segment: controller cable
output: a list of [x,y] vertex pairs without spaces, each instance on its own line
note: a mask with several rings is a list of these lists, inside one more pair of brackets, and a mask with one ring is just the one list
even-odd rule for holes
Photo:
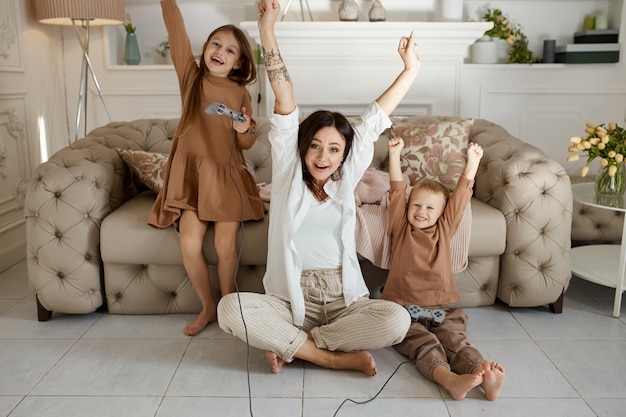
[[231,117],[231,127],[233,134],[233,138],[229,160],[229,170],[230,178],[238,193],[240,201],[240,218],[241,240],[237,252],[237,262],[234,273],[233,279],[238,300],[240,314],[244,328],[246,343],[246,368],[247,378],[248,400],[250,416],[253,417],[250,375],[250,347],[248,337],[248,332],[244,317],[243,312],[237,278],[245,234],[243,215],[244,207],[243,195],[236,182],[233,174],[232,161],[235,150],[237,136],[237,132],[234,128],[234,121]]
[[343,401],[339,406],[333,415],[333,417],[336,417],[344,404],[348,402],[351,402],[358,405],[362,405],[370,402],[376,399],[390,381],[391,379],[397,372],[402,365],[409,363],[413,363],[413,360],[407,360],[402,362],[397,366],[393,372],[387,379],[383,385],[375,395],[369,399],[364,401],[358,401],[348,398]]

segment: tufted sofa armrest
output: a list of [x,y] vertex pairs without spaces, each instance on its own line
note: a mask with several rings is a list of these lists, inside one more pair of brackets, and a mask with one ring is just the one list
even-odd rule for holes
[[475,181],[475,197],[496,208],[504,214],[507,226],[505,253],[500,258],[500,280],[497,296],[510,306],[528,307],[549,304],[560,313],[563,292],[567,289],[571,276],[570,263],[572,208],[572,192],[569,178],[563,166],[546,155],[539,149],[512,136],[502,127],[482,119],[476,119],[469,139],[483,147],[484,153]]
[[99,251],[101,222],[110,213],[135,194],[128,169],[114,149],[118,148],[164,152],[168,151],[177,120],[158,120],[146,119],[127,123],[115,122],[94,130],[86,137],[59,151],[37,168],[34,177],[27,185],[25,204],[27,243],[27,265],[29,281],[36,293],[39,321],[49,320],[52,311],[75,314],[93,312],[103,304],[102,277],[102,265]]

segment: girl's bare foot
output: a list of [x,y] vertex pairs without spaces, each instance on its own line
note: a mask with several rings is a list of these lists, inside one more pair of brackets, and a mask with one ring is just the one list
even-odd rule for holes
[[433,380],[445,388],[455,400],[460,400],[464,399],[470,390],[480,385],[483,381],[484,370],[481,366],[477,366],[474,372],[470,374],[465,374],[459,375],[451,371],[446,366],[437,366],[433,372]]
[[269,351],[265,351],[266,360],[269,366],[273,373],[278,373],[281,369],[286,363],[283,359],[277,356],[276,353]]
[[496,362],[485,361],[481,364],[484,371],[483,378],[483,382],[480,386],[484,389],[486,399],[492,401],[498,398],[505,379],[505,372],[504,368],[500,363]]
[[186,326],[184,330],[184,334],[188,336],[194,336],[201,332],[207,325],[217,320],[217,311],[203,311],[198,314],[198,315],[193,321]]

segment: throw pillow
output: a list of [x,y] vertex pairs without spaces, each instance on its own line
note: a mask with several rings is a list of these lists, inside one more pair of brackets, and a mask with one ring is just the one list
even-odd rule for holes
[[401,154],[402,172],[409,177],[413,185],[418,179],[428,178],[436,180],[452,190],[456,185],[458,179],[463,172],[466,162],[466,154],[470,132],[475,119],[463,119],[456,121],[446,121],[430,124],[417,124],[407,120],[392,126],[392,131],[395,136],[400,137],[404,140],[405,146]]
[[158,193],[162,187],[164,182],[164,173],[168,158],[168,154],[158,153],[143,151],[136,151],[117,148],[116,150],[122,159],[129,167],[132,173],[137,176],[142,183],[156,193]]

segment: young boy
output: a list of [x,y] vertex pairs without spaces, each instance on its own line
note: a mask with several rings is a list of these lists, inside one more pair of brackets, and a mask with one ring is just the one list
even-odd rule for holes
[[[408,307],[416,317],[403,341],[394,346],[397,351],[415,361],[420,372],[429,379],[444,387],[455,400],[462,400],[473,387],[480,386],[488,400],[494,400],[498,397],[505,378],[504,367],[499,363],[486,360],[476,348],[472,347],[466,336],[467,317],[463,310],[458,308],[442,308],[444,304],[460,301],[461,297],[456,285],[451,264],[450,239],[458,227],[465,207],[470,201],[475,175],[484,150],[478,145],[470,142],[467,152],[468,159],[464,172],[452,194],[440,183],[430,180],[422,180],[413,187],[407,203],[405,182],[402,177],[400,162],[400,153],[404,146],[402,138],[392,138],[389,142],[389,170],[390,176],[389,231],[391,242],[391,254],[388,277],[381,297]],[[435,315],[430,314],[434,309]]]

